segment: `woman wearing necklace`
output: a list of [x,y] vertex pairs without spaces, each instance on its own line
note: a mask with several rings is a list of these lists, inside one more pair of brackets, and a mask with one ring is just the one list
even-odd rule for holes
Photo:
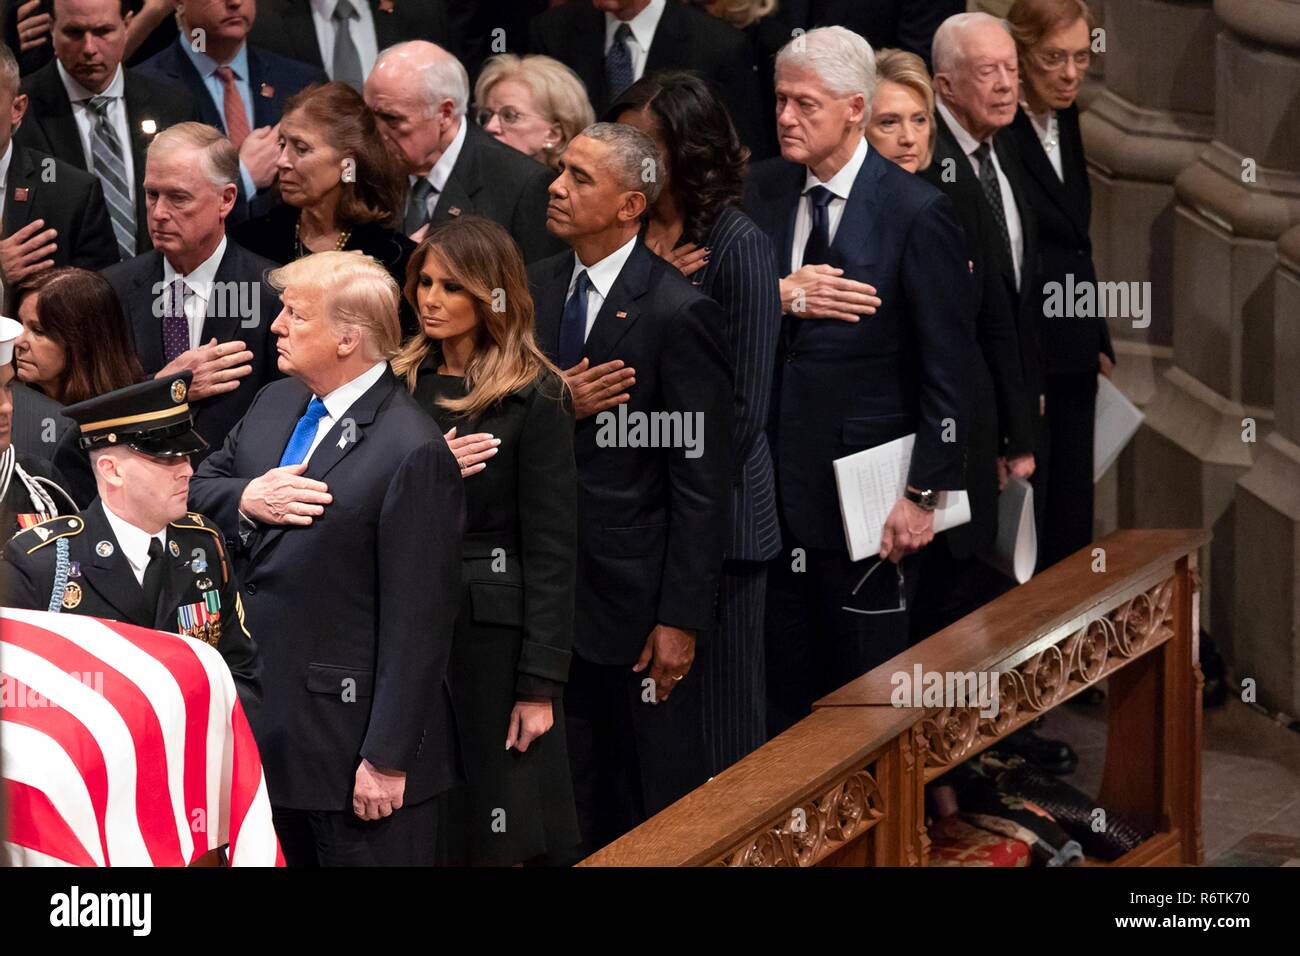
[[448,795],[441,856],[445,863],[500,866],[565,857],[579,841],[561,703],[568,672],[573,633],[577,558],[577,485],[572,408],[564,380],[535,344],[533,304],[520,251],[504,227],[476,216],[434,226],[412,256],[405,292],[422,325],[391,364],[443,431],[495,441],[495,454],[475,455],[456,450],[465,479],[464,588],[448,674],[467,784]]
[[[383,139],[360,94],[342,82],[307,87],[287,101],[279,129],[278,185],[283,202],[263,215],[232,228],[231,236],[247,249],[282,264],[312,253],[329,250],[358,251],[379,260],[401,286],[405,282],[407,262],[415,244],[393,226],[394,211],[401,208],[406,182],[400,168],[384,146]],[[415,315],[404,305],[400,315],[404,335],[416,331]]]
[[[1027,196],[1039,222],[1040,283],[1080,288],[1097,281],[1089,234],[1091,202],[1089,180],[1080,132],[1076,96],[1091,59],[1092,14],[1085,0],[1017,0],[1007,15],[1018,50],[1022,76],[1020,109],[1006,134],[1027,168]],[[1045,524],[1039,535],[1039,569],[1046,568],[1093,541],[1093,435],[1098,371],[1109,377],[1116,361],[1105,318],[1049,317],[1045,310],[1040,338],[1044,352],[1046,415],[1051,437],[1046,463],[1048,479]]]

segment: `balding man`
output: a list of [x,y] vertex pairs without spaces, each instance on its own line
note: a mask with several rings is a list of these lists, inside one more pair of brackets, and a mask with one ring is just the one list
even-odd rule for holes
[[454,56],[433,43],[415,40],[383,51],[366,83],[364,96],[390,149],[407,170],[410,184],[404,212],[404,231],[419,240],[429,224],[472,214],[489,218],[509,230],[528,263],[557,252],[564,247],[546,230],[547,186],[554,175],[545,166],[504,145],[469,121],[465,113],[470,89],[465,69]]
[[398,286],[381,264],[358,253],[330,251],[307,256],[272,272],[269,282],[283,294],[284,308],[271,327],[278,338],[280,370],[292,377],[264,387],[222,448],[202,463],[191,484],[191,507],[215,520],[235,545],[249,630],[264,635],[264,708],[254,724],[280,840],[289,865],[423,864],[434,861],[438,796],[456,781],[455,734],[445,676],[461,589],[462,480],[454,456],[430,419],[387,367],[399,344]]

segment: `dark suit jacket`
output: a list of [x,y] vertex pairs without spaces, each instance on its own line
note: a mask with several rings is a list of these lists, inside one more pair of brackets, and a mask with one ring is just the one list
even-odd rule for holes
[[[13,52],[18,62],[21,76],[26,76],[49,64],[53,58],[52,44],[48,41],[27,51],[21,51],[17,28],[17,10],[26,0],[6,0],[0,7],[3,11],[4,42]],[[177,35],[176,18],[168,16],[143,41],[134,54],[126,60],[128,66],[137,65],[171,42]],[[53,0],[42,0],[37,12],[49,14],[52,10]],[[144,0],[128,0],[128,7],[137,14],[142,7]]]
[[[968,432],[971,389],[969,325],[973,304],[964,238],[949,200],[929,185],[869,149],[837,228],[826,264],[842,268],[846,277],[874,285],[883,305],[857,323],[785,317],[774,388],[772,426],[781,512],[795,538],[804,546],[840,550],[846,548],[832,465],[833,460],[916,432],[907,481],[917,487],[944,491],[963,488],[962,462]],[[782,272],[789,269],[796,213],[806,179],[806,168],[777,157],[752,167],[743,207],[773,240]]]
[[[445,677],[460,592],[463,489],[456,461],[432,421],[388,371],[328,431],[309,461],[306,476],[326,482],[334,500],[310,527],[259,526],[235,554],[249,630],[269,636],[263,640],[265,703],[254,725],[273,806],[350,812],[355,771],[362,757],[381,767],[407,771],[405,801],[412,805],[448,789],[456,780],[455,735]],[[222,448],[202,463],[191,483],[191,505],[214,520],[231,540],[238,541],[238,501],[247,482],[276,466],[311,394],[298,379],[283,379],[264,387]]]
[[[717,586],[726,538],[730,493],[733,386],[723,334],[726,319],[717,303],[701,294],[674,268],[648,251],[639,239],[592,326],[583,353],[594,365],[618,358],[636,370],[637,379],[624,406],[630,423],[659,411],[703,416],[702,454],[691,459],[683,448],[634,447],[631,440],[609,448],[610,439],[617,440],[618,409],[578,421],[574,435],[579,484],[578,582],[575,648],[583,658],[601,665],[632,665],[656,624],[672,625],[702,637],[715,623]],[[560,323],[575,259],[570,252],[535,263],[528,271],[537,308],[537,339],[543,350],[554,360],[558,354]]]
[[[318,68],[323,68],[323,61],[316,34],[309,0],[260,0],[256,19],[249,36],[249,41],[257,46]],[[401,0],[388,4],[378,0],[369,0],[379,51],[400,42],[421,39],[447,46],[454,38],[442,0]]]
[[930,65],[933,36],[939,25],[950,16],[966,11],[966,0],[784,0],[778,12],[790,26],[806,29],[823,26],[838,25],[846,27],[864,36],[876,51],[885,48],[900,48],[919,55]]
[[712,252],[709,264],[689,278],[700,290],[722,306],[726,322],[724,330],[735,381],[735,415],[732,442],[732,495],[730,531],[726,558],[753,561],[772,558],[781,545],[776,506],[775,476],[766,428],[770,404],[773,369],[781,327],[780,278],[772,243],[750,218],[735,207],[725,207],[714,223],[705,243]]
[[[26,453],[52,462],[59,440],[74,422],[62,415],[63,406],[39,391],[19,382],[13,382],[13,408],[11,442],[20,453]],[[52,427],[47,430],[47,423]]]
[[[72,266],[97,270],[119,261],[119,252],[98,177],[51,156],[15,144],[7,182],[3,223],[3,236],[8,237],[34,220],[43,219],[46,227],[57,229],[57,249],[52,257],[55,267]],[[9,307],[16,312],[16,303]]]
[[[215,274],[215,287],[204,320],[200,342],[241,340],[253,354],[252,370],[233,391],[191,403],[196,429],[209,442],[209,450],[192,458],[195,467],[208,455],[221,447],[227,434],[240,420],[263,385],[278,377],[276,339],[269,329],[280,310],[280,299],[263,280],[263,274],[275,265],[227,239],[227,247]],[[163,255],[155,249],[129,260],[107,269],[103,274],[118,296],[145,375],[151,378],[165,365],[161,319],[154,308],[165,299]]]
[[[749,42],[744,35],[717,18],[675,0],[668,0],[646,58],[644,76],[659,70],[693,69],[714,83],[744,144],[764,156],[771,153],[772,144],[763,141],[763,124],[757,114],[761,100]],[[554,57],[574,69],[585,84],[597,117],[612,103],[605,76],[605,14],[593,8],[589,0],[570,0],[537,16],[530,22],[529,51]]]
[[1020,108],[1011,126],[998,137],[1016,152],[1027,174],[1023,181],[1025,195],[1038,223],[1038,272],[1035,284],[1041,326],[1044,374],[1097,373],[1099,352],[1115,357],[1106,320],[1099,317],[1091,321],[1075,317],[1047,318],[1042,306],[1044,285],[1055,282],[1065,288],[1071,274],[1075,285],[1097,282],[1090,237],[1091,189],[1079,126],[1078,107],[1073,106],[1057,112],[1064,182],[1058,177],[1027,114]]
[[[253,129],[274,126],[281,118],[285,100],[312,83],[324,83],[329,80],[323,70],[251,45],[247,47],[249,80],[253,104]],[[192,98],[201,121],[226,133],[224,109],[216,104],[193,62],[181,47],[184,40],[179,36],[175,42],[140,65],[138,71],[172,87],[183,86]],[[275,200],[275,192],[270,188],[263,190],[255,197],[245,197],[241,177],[240,186],[241,210],[231,215],[234,222],[265,212]]]
[[436,223],[471,214],[489,218],[506,228],[519,246],[526,263],[559,253],[565,246],[546,229],[548,187],[556,175],[551,169],[497,140],[465,117],[467,128],[464,144],[436,205],[432,222]]
[[[261,695],[259,648],[245,626],[239,586],[220,532],[200,515],[189,514],[167,525],[167,539],[176,546],[169,554],[158,605],[150,607],[106,516],[98,497],[77,517],[61,516],[43,524],[44,538],[32,529],[20,532],[5,546],[4,605],[35,610],[48,610],[56,574],[56,541],[65,537],[69,543],[69,559],[77,564],[76,574],[69,577],[61,611],[124,622],[171,633],[180,632],[180,609],[205,602],[205,593],[215,592],[217,621],[194,638],[215,646],[231,670],[242,704],[250,719],[255,719]],[[202,571],[195,571],[190,564],[197,555],[206,563]],[[106,541],[112,546],[105,555],[97,545]]]
[[[143,183],[146,150],[153,137],[142,132],[141,125],[145,119],[154,120],[158,132],[180,122],[200,119],[188,91],[158,81],[133,69],[124,69],[124,97],[133,163],[137,235],[137,252],[151,248],[146,219]],[[52,155],[83,171],[88,169],[71,102],[57,72],[57,63],[53,61],[23,80],[22,91],[30,96],[30,104],[23,122],[14,134],[15,143]]]

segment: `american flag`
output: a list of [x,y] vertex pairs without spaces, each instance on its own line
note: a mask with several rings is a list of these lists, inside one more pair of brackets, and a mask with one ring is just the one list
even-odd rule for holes
[[283,866],[258,750],[221,654],[204,643],[135,626],[81,616],[4,608],[0,616],[0,739],[8,816],[4,847],[14,865],[133,866],[182,866],[227,843],[231,866]]

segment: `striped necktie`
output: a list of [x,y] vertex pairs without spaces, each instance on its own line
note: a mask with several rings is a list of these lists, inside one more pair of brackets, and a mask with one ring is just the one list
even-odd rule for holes
[[96,116],[91,133],[92,156],[94,171],[101,181],[122,260],[128,260],[136,255],[136,219],[134,206],[131,201],[123,148],[107,112],[115,97],[96,96],[86,102]]

